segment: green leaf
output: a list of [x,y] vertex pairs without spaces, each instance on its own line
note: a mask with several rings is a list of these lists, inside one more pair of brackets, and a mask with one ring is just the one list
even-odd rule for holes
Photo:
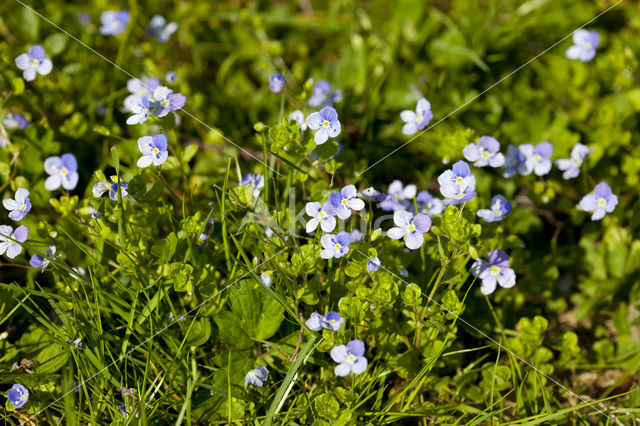
[[193,347],[202,345],[208,341],[211,335],[211,324],[209,318],[200,318],[199,320],[195,321],[188,333],[187,338],[187,344]]
[[317,145],[314,151],[318,156],[320,161],[326,161],[334,157],[339,152],[340,148],[339,144],[334,140],[329,140],[323,144]]
[[188,163],[195,156],[198,151],[199,148],[197,144],[191,144],[186,147],[182,153],[182,159],[184,163]]
[[68,42],[68,36],[63,33],[55,33],[48,36],[43,43],[43,46],[46,52],[49,57],[53,57],[61,53],[65,48]]
[[160,263],[164,264],[170,261],[172,257],[175,252],[177,246],[178,240],[177,236],[172,231],[165,239],[157,241],[154,244],[151,249],[151,253],[155,256],[160,257]]

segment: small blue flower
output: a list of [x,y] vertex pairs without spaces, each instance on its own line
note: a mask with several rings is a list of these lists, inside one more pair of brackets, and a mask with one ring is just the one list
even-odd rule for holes
[[418,207],[418,212],[421,213],[428,214],[429,216],[433,216],[438,215],[442,213],[445,207],[443,201],[439,199],[434,197],[427,191],[422,191],[417,194],[416,199],[416,203]]
[[163,134],[159,134],[152,136],[145,136],[138,139],[138,146],[140,151],[143,155],[137,160],[137,166],[142,168],[147,167],[152,164],[155,166],[159,166],[165,163],[168,157],[167,146],[167,137]]
[[382,196],[382,194],[374,188],[372,187],[368,187],[359,194],[360,198],[361,198],[368,201],[379,201]]
[[513,176],[521,170],[525,170],[524,161],[525,163],[525,156],[516,145],[510,144],[507,149],[507,154],[505,160],[504,166],[505,170],[502,177],[508,178]]
[[29,126],[30,122],[23,114],[17,113],[7,113],[3,119],[3,123],[6,128],[10,130],[20,130],[24,129]]
[[106,35],[118,35],[125,31],[127,25],[130,18],[130,13],[125,10],[122,11],[103,11],[100,18],[102,26],[99,30],[101,34]]
[[338,118],[337,111],[333,108],[328,106],[323,108],[318,112],[311,113],[306,119],[306,122],[310,130],[317,130],[314,137],[315,143],[319,145],[325,143],[330,137],[333,138],[337,137],[341,131],[341,124]]
[[36,78],[36,74],[45,75],[49,74],[52,69],[52,63],[50,59],[46,58],[45,50],[39,45],[35,45],[30,47],[27,53],[24,53],[15,58],[15,62],[18,68],[23,71],[23,78],[27,81],[32,81]]
[[344,318],[340,316],[337,312],[333,311],[329,311],[325,316],[319,315],[321,314],[315,312],[311,314],[309,319],[305,323],[306,327],[310,330],[314,331],[318,331],[324,328],[329,330],[338,331],[342,326],[344,322]]
[[308,105],[313,108],[321,106],[331,106],[335,103],[342,101],[342,91],[338,90],[332,93],[331,90],[332,86],[328,81],[324,80],[319,80],[314,86],[312,91],[312,95],[308,101]]
[[524,144],[519,146],[519,150],[523,154],[525,158],[518,171],[523,175],[528,175],[533,172],[540,177],[549,173],[551,169],[552,163],[550,159],[553,152],[553,145],[549,142],[544,141],[534,146],[531,144]]
[[260,275],[260,277],[263,283],[266,287],[270,287],[270,286],[272,282],[273,275],[273,271],[266,271]]
[[394,211],[394,222],[396,226],[388,230],[386,235],[393,239],[399,239],[404,238],[406,247],[413,250],[417,249],[422,246],[424,239],[423,234],[429,231],[432,221],[428,215],[422,214],[413,215],[412,213],[401,210]]
[[363,236],[362,232],[357,229],[353,229],[350,234],[350,242],[352,243],[356,243],[362,241],[363,237]]
[[482,294],[487,295],[491,294],[495,291],[497,284],[504,288],[512,288],[516,282],[516,276],[514,270],[508,267],[510,263],[509,256],[503,250],[493,250],[488,255],[488,260],[480,259],[474,262],[471,267],[471,272],[482,281],[480,290]]
[[301,133],[303,133],[307,128],[307,126],[303,112],[300,110],[295,110],[287,117],[290,119],[295,121],[300,125],[301,129]]
[[73,190],[77,185],[79,179],[79,175],[77,172],[77,161],[74,155],[70,153],[65,153],[61,157],[55,156],[47,158],[44,162],[44,169],[46,173],[50,175],[45,182],[45,188],[49,191],[54,191],[62,186],[66,190]]
[[591,219],[594,221],[602,219],[606,213],[612,213],[618,203],[618,199],[616,195],[612,193],[610,186],[605,182],[600,182],[595,187],[593,192],[586,195],[582,198],[579,204],[579,208],[587,212],[593,212]]
[[246,173],[243,177],[241,181],[238,186],[240,187],[249,186],[252,188],[252,192],[253,196],[257,198],[260,194],[260,189],[264,187],[265,183],[264,180],[264,176],[261,174],[255,175],[251,173]]
[[405,187],[400,180],[394,180],[389,186],[386,194],[381,194],[376,197],[380,202],[377,206],[384,211],[406,210],[411,204],[411,200],[416,196],[417,190],[416,185],[410,184]]
[[178,24],[175,22],[171,22],[167,23],[165,18],[161,15],[154,15],[150,21],[149,27],[146,29],[147,34],[156,38],[160,41],[164,43],[168,42],[171,35],[176,32],[178,28]]
[[54,257],[55,253],[56,253],[56,249],[55,245],[51,245],[45,252],[45,257],[39,254],[33,254],[31,257],[29,262],[31,266],[35,268],[39,268],[43,271],[49,266],[50,262],[50,258]]
[[130,99],[129,103],[125,106],[134,114],[127,119],[126,124],[131,125],[143,123],[147,120],[149,116],[151,111],[149,99],[147,96],[137,97]]
[[151,107],[154,108],[153,115],[157,117],[164,117],[171,111],[175,111],[183,108],[186,102],[185,96],[179,93],[174,94],[172,90],[164,86],[159,86],[154,90],[152,100]]
[[496,195],[492,197],[491,204],[491,209],[480,209],[476,212],[477,216],[483,219],[487,222],[492,222],[501,221],[503,217],[507,214],[512,210],[512,206],[503,195]]
[[134,112],[133,107],[141,102],[140,99],[145,96],[148,98],[152,96],[155,89],[160,86],[160,82],[157,78],[145,77],[141,79],[133,78],[128,80],[127,84],[127,88],[131,94],[125,98],[124,103],[125,110],[129,112]]
[[169,83],[172,84],[176,82],[178,78],[178,76],[175,72],[171,71],[169,72],[167,72],[165,76],[165,80]]
[[315,231],[319,225],[324,232],[331,232],[336,228],[335,209],[331,203],[328,201],[323,205],[319,202],[307,202],[305,208],[306,214],[312,218],[306,223],[306,232],[311,233]]
[[379,258],[377,257],[371,257],[373,258],[369,258],[367,265],[367,272],[371,274],[373,272],[375,272],[379,270],[381,266],[381,262]]
[[563,178],[566,180],[577,177],[579,174],[580,168],[585,159],[594,151],[590,148],[580,143],[576,143],[572,149],[571,154],[569,159],[560,159],[556,160],[556,165],[560,170],[564,171]]
[[8,257],[12,259],[18,256],[22,250],[22,245],[19,243],[24,243],[28,237],[29,230],[25,225],[21,225],[14,230],[11,226],[5,225],[0,225],[0,255],[4,254]]
[[[118,189],[117,176],[113,175],[111,178],[112,183],[109,189],[109,198],[114,201],[118,201]],[[120,189],[121,197],[124,198],[128,196],[127,187],[128,189],[128,184],[121,181],[120,184]]]
[[461,204],[462,202],[469,201],[474,198],[476,194],[475,189],[476,182],[474,177],[470,172],[470,168],[467,163],[461,160],[454,164],[451,170],[447,170],[439,176],[438,181],[440,185],[440,193],[446,198],[445,203],[452,205]]
[[264,383],[268,378],[268,373],[269,375],[268,369],[264,366],[259,366],[254,369],[250,370],[245,377],[244,385],[245,389],[249,384],[259,387],[262,387]]
[[286,81],[282,74],[278,73],[274,73],[270,75],[269,80],[269,90],[274,93],[280,93],[284,88],[286,84]]
[[23,188],[19,188],[15,194],[14,199],[9,198],[3,200],[3,204],[6,209],[9,210],[9,218],[15,221],[18,221],[24,218],[30,210],[32,206],[29,197],[29,191]]
[[503,165],[505,161],[504,155],[499,152],[500,148],[500,143],[494,138],[490,136],[483,136],[478,139],[477,143],[473,143],[466,146],[463,150],[463,155],[468,161],[473,162],[474,167],[484,167],[488,165],[492,167],[499,167]]
[[433,115],[429,101],[422,97],[417,103],[415,112],[411,110],[405,110],[401,112],[400,117],[406,123],[402,129],[402,134],[409,135],[413,134],[427,126],[429,122],[433,119]]
[[596,49],[600,41],[600,35],[595,31],[590,31],[583,29],[578,29],[573,34],[573,41],[574,45],[568,48],[565,54],[568,59],[578,59],[583,62],[587,62],[593,59],[596,53]]
[[350,233],[345,231],[340,231],[337,235],[331,234],[322,235],[320,242],[324,249],[321,251],[320,256],[324,259],[339,258],[345,255],[349,252],[349,245],[351,241]]
[[330,352],[332,359],[339,364],[335,367],[334,372],[336,376],[344,377],[352,373],[355,374],[360,374],[367,370],[368,362],[364,356],[365,350],[365,343],[357,339],[351,341],[346,345],[340,345],[333,348]]
[[15,409],[19,409],[26,404],[29,398],[29,392],[27,388],[21,384],[17,383],[12,386],[12,387],[7,394],[8,399]]
[[351,210],[361,211],[365,206],[364,202],[357,197],[357,191],[354,185],[347,185],[340,191],[333,192],[328,198],[330,203],[335,208],[335,213],[340,219],[345,220],[351,216]]

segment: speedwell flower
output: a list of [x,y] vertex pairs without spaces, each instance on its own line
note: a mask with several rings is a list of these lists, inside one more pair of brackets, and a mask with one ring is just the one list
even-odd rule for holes
[[472,143],[466,146],[463,150],[463,155],[468,161],[473,162],[474,167],[484,167],[488,165],[492,167],[499,167],[503,165],[505,161],[504,155],[499,152],[500,148],[500,143],[494,138],[490,136],[483,136],[478,139],[477,143]]
[[141,97],[136,96],[130,100],[128,104],[126,104],[126,108],[130,110],[134,114],[127,119],[126,124],[131,125],[143,123],[147,120],[150,114],[151,110],[149,99],[146,95]]
[[15,221],[18,221],[24,218],[30,210],[32,206],[29,197],[29,191],[24,188],[19,188],[16,192],[14,198],[3,199],[3,204],[6,209],[9,210],[9,218]]
[[245,377],[244,385],[245,389],[249,384],[259,387],[262,387],[264,383],[268,378],[268,373],[269,375],[268,369],[264,366],[259,366],[254,369],[250,370]]
[[404,210],[410,205],[411,201],[416,195],[417,189],[416,185],[410,184],[405,187],[400,180],[394,180],[389,186],[387,190],[387,194],[382,194],[377,197],[380,201],[378,207],[383,210],[388,211]]
[[164,43],[168,42],[171,35],[176,32],[178,28],[178,24],[175,22],[171,22],[167,23],[165,18],[161,15],[155,15],[151,18],[149,26],[146,31],[150,35],[156,38],[160,41]]
[[364,357],[365,349],[365,343],[357,339],[351,341],[346,345],[340,345],[333,348],[330,352],[332,359],[339,364],[335,367],[334,372],[336,376],[344,377],[352,373],[355,374],[361,374],[367,369],[368,363],[367,359]]
[[579,208],[588,212],[593,212],[591,219],[594,221],[602,219],[606,213],[611,213],[615,208],[618,203],[618,198],[612,191],[609,185],[605,182],[600,182],[595,187],[593,192],[586,195],[582,198],[579,204]]
[[504,166],[505,170],[502,177],[508,178],[513,176],[520,171],[521,173],[524,168],[525,156],[516,145],[510,144],[507,149],[507,154],[505,160]]
[[417,103],[415,112],[411,110],[405,110],[401,112],[400,117],[406,123],[402,129],[402,133],[406,135],[411,135],[424,128],[433,118],[433,114],[431,111],[431,105],[425,98],[421,98]]
[[296,110],[289,114],[288,118],[295,121],[300,125],[301,129],[301,133],[305,131],[307,128],[307,126],[303,112],[300,110]]
[[365,206],[364,202],[357,197],[357,191],[354,185],[347,185],[340,191],[333,192],[329,197],[329,201],[335,210],[335,213],[340,219],[345,220],[351,216],[351,210],[361,211]]
[[[113,175],[111,178],[112,183],[109,189],[109,198],[114,201],[118,201],[118,185],[117,176]],[[121,181],[120,184],[120,189],[121,197],[124,198],[128,196],[127,187],[128,189],[128,184]]]
[[480,291],[485,295],[489,295],[495,291],[497,284],[504,288],[510,288],[515,286],[516,280],[515,272],[509,266],[510,262],[509,257],[506,252],[498,249],[491,251],[488,255],[488,260],[480,259],[474,262],[471,267],[471,272],[482,281]]
[[313,86],[313,93],[310,97],[308,101],[308,105],[313,108],[321,106],[330,106],[342,100],[342,91],[338,90],[331,92],[332,85],[328,81],[324,80],[320,80]]
[[345,231],[340,231],[337,235],[331,234],[322,235],[320,242],[324,249],[321,251],[320,256],[324,259],[339,258],[345,255],[349,252],[349,245],[351,241],[350,233]]
[[284,88],[286,84],[286,81],[284,77],[279,73],[274,73],[270,75],[269,80],[269,90],[273,93],[277,93],[281,92]]
[[26,404],[29,398],[29,392],[27,388],[21,384],[15,383],[12,387],[7,394],[7,398],[16,410],[20,408],[25,404]]
[[491,209],[480,209],[476,212],[477,216],[483,219],[487,222],[492,222],[501,221],[503,217],[507,214],[512,210],[512,206],[503,195],[496,195],[492,197],[491,204]]
[[396,226],[391,228],[387,233],[388,236],[393,239],[400,239],[404,237],[405,244],[407,248],[415,250],[422,246],[424,239],[423,234],[429,231],[432,222],[430,217],[425,214],[418,214],[414,216],[412,213],[406,211],[398,210],[394,212],[394,222]]
[[108,11],[102,12],[100,19],[102,26],[99,30],[101,34],[106,35],[118,35],[125,31],[127,25],[130,17],[130,13],[125,10],[121,11]]
[[544,141],[534,146],[531,144],[524,144],[519,146],[519,150],[523,154],[525,158],[524,162],[519,171],[522,175],[528,175],[533,171],[536,175],[541,176],[548,174],[550,172],[552,164],[550,159],[553,152],[553,145],[549,142]]
[[61,187],[67,190],[73,190],[77,185],[79,179],[79,175],[77,171],[77,161],[74,155],[70,153],[65,153],[61,157],[55,156],[47,158],[44,162],[44,169],[46,173],[50,175],[45,182],[45,188],[49,191],[53,191]]
[[260,190],[265,186],[264,179],[264,175],[260,174],[255,175],[251,173],[248,173],[243,176],[241,181],[238,186],[241,187],[248,186],[252,189],[252,193],[254,197],[258,197],[260,194]]
[[28,51],[16,57],[15,62],[18,68],[23,71],[23,78],[27,81],[32,81],[36,78],[36,74],[45,75],[49,74],[52,69],[52,64],[51,60],[47,58],[44,49],[39,45],[31,46]]
[[167,137],[163,134],[157,134],[153,136],[145,136],[138,139],[138,146],[140,151],[143,155],[137,160],[137,166],[142,168],[147,167],[152,164],[155,166],[163,165],[166,161],[168,156],[167,147]]
[[443,201],[439,199],[434,197],[427,191],[422,191],[417,194],[416,199],[416,203],[418,207],[418,212],[426,214],[432,216],[441,214],[444,209],[444,205]]
[[568,48],[565,54],[568,59],[578,59],[583,62],[591,61],[595,55],[597,47],[600,41],[600,35],[595,31],[590,31],[583,29],[578,29],[573,34],[573,41],[574,45]]
[[309,318],[305,323],[306,327],[310,330],[314,331],[318,331],[324,328],[329,330],[338,331],[341,327],[344,322],[344,318],[340,316],[337,312],[333,311],[329,311],[326,315],[322,315],[316,312],[312,313]]
[[306,214],[312,218],[306,223],[306,232],[310,233],[315,231],[319,225],[324,232],[331,232],[336,228],[335,210],[332,204],[328,201],[324,203],[324,205],[318,202],[307,202],[305,208]]
[[467,163],[461,160],[454,164],[451,170],[447,170],[440,175],[438,179],[441,194],[446,198],[445,203],[453,205],[472,200],[476,196],[475,187],[476,183],[475,178],[470,172],[470,168]]
[[367,272],[370,273],[375,272],[379,270],[381,266],[381,262],[379,258],[377,257],[373,257],[368,259],[367,268]]
[[154,108],[153,115],[157,117],[164,117],[171,111],[175,111],[184,107],[186,100],[185,96],[179,93],[175,93],[170,89],[164,86],[160,86],[154,89],[151,106]]
[[139,103],[141,98],[144,96],[150,97],[156,88],[160,86],[160,82],[158,79],[150,77],[144,77],[140,79],[136,78],[129,79],[127,83],[127,88],[131,94],[124,99],[124,106],[127,112],[133,112],[133,106]]
[[55,245],[51,245],[45,252],[45,257],[39,254],[33,254],[31,257],[29,262],[31,266],[35,268],[39,268],[43,271],[49,266],[50,262],[49,258],[53,257],[56,253],[56,249]]
[[25,225],[21,225],[14,230],[11,226],[5,225],[0,225],[0,255],[4,254],[8,257],[12,259],[19,255],[22,250],[22,245],[19,243],[24,243],[28,237],[29,230]]
[[20,130],[24,129],[29,126],[30,122],[23,114],[17,113],[12,113],[8,112],[5,116],[3,120],[3,125],[4,123],[5,128],[12,130]]
[[273,275],[273,271],[264,271],[260,276],[262,282],[266,287],[270,287],[270,286],[272,282]]
[[325,143],[330,137],[333,138],[337,137],[341,131],[341,124],[338,118],[337,111],[332,107],[327,106],[323,108],[318,112],[311,113],[306,119],[306,122],[310,130],[317,130],[314,136],[315,143],[319,145]]
[[576,143],[572,149],[569,159],[560,159],[556,160],[556,166],[563,171],[563,178],[566,180],[577,177],[579,174],[580,168],[585,159],[593,152],[593,149],[586,146],[580,143]]

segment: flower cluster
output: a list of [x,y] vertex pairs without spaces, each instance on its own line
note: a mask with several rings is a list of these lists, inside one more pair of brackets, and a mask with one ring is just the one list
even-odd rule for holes
[[140,124],[145,122],[151,114],[155,117],[163,117],[184,107],[186,100],[185,96],[180,93],[175,93],[167,87],[160,85],[157,79],[138,80],[135,82],[129,81],[127,86],[131,94],[125,99],[124,106],[125,110],[134,114],[126,120],[128,125]]

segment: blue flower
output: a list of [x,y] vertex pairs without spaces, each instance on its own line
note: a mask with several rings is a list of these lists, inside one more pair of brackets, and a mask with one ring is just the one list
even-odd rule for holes
[[125,10],[121,11],[106,11],[102,13],[100,18],[102,26],[99,30],[101,34],[106,35],[118,35],[125,31],[127,25],[130,18],[130,13]]
[[439,176],[438,181],[440,185],[440,193],[446,198],[445,203],[453,205],[472,200],[476,196],[475,187],[476,182],[474,177],[470,172],[470,168],[467,163],[461,160],[454,164],[451,170],[447,170]]
[[407,248],[415,250],[422,246],[424,239],[423,234],[429,231],[432,221],[428,215],[422,214],[413,215],[412,213],[406,211],[398,210],[394,212],[394,222],[396,226],[388,230],[386,235],[393,239],[400,239],[404,237],[405,244]]
[[340,219],[345,220],[351,216],[351,210],[361,211],[365,206],[364,202],[357,197],[357,191],[354,185],[347,185],[340,191],[333,192],[328,198],[330,203],[335,208],[335,213]]
[[252,188],[252,193],[254,197],[258,197],[260,194],[260,189],[264,187],[264,176],[261,174],[255,175],[251,173],[246,173],[243,177],[241,181],[238,186],[240,187],[249,186]]
[[133,106],[134,106],[140,103],[140,98],[147,96],[148,98],[153,95],[155,89],[160,86],[160,82],[157,78],[145,77],[141,79],[133,78],[128,80],[127,84],[127,88],[131,94],[125,98],[124,103],[125,110],[129,112],[133,112]]
[[153,115],[157,117],[164,117],[171,111],[175,111],[183,108],[186,102],[185,96],[179,93],[174,94],[172,90],[164,86],[160,86],[154,89],[151,106],[154,108]]
[[178,24],[174,22],[167,23],[165,18],[161,15],[154,15],[150,21],[149,27],[147,28],[146,33],[156,38],[161,42],[166,43],[169,39],[172,34],[176,32],[178,28]]
[[3,200],[3,204],[6,209],[9,210],[9,218],[15,221],[18,221],[24,218],[30,210],[32,206],[29,197],[29,191],[23,188],[19,188],[15,194],[14,199],[9,198]]
[[166,73],[165,78],[168,83],[172,84],[176,82],[178,78],[178,76],[175,72],[171,71],[170,71]]
[[597,46],[599,45],[600,37],[596,31],[591,31],[580,29],[573,32],[573,41],[574,45],[568,48],[565,53],[566,57],[573,60],[578,59],[583,62],[587,62],[593,59],[595,55]]
[[341,133],[341,124],[338,118],[337,111],[333,108],[328,106],[323,108],[318,112],[311,113],[306,119],[306,123],[311,130],[317,130],[314,137],[315,143],[319,145],[325,143],[330,137],[335,138]]
[[268,378],[268,373],[269,375],[268,369],[264,366],[259,366],[254,369],[250,370],[245,377],[244,385],[245,389],[249,384],[259,387],[262,387],[264,383]]
[[[117,176],[113,175],[111,178],[112,183],[109,189],[109,198],[114,201],[118,201],[118,189]],[[121,197],[124,198],[128,196],[127,187],[128,189],[128,184],[121,181],[120,184],[120,189]]]
[[143,123],[147,120],[151,112],[149,98],[146,96],[139,97],[137,96],[132,98],[126,106],[134,115],[131,116],[127,119],[126,124],[131,125]]
[[582,198],[579,204],[579,208],[587,212],[593,212],[591,219],[594,221],[602,219],[606,213],[612,213],[618,203],[618,199],[616,195],[612,193],[610,186],[605,182],[600,182],[595,187],[593,192],[586,195]]
[[381,262],[379,258],[377,257],[371,257],[373,258],[369,258],[367,265],[367,272],[370,273],[375,272],[379,270],[381,266]]
[[39,254],[33,254],[31,257],[29,262],[31,266],[35,268],[39,268],[43,271],[49,266],[50,262],[49,258],[53,258],[56,252],[56,248],[54,244],[45,251],[45,257]]
[[325,316],[319,315],[321,314],[315,312],[311,314],[309,319],[305,323],[306,327],[310,330],[314,331],[318,331],[324,328],[329,330],[338,331],[342,326],[344,322],[344,318],[340,316],[337,312],[333,311],[329,311]]
[[550,159],[553,152],[553,145],[549,142],[545,142],[538,143],[535,147],[531,144],[524,144],[519,146],[519,150],[523,154],[525,158],[518,171],[523,175],[528,175],[533,171],[536,175],[541,176],[548,174],[550,172],[552,164]]
[[508,147],[504,166],[505,170],[502,177],[508,178],[513,176],[521,170],[525,170],[524,169],[525,156],[516,145],[510,144]]
[[319,80],[314,86],[312,92],[313,92],[312,96],[308,99],[308,105],[313,108],[321,106],[330,106],[342,100],[342,91],[338,90],[332,93],[331,90],[332,86],[328,81],[324,80]]
[[12,388],[7,392],[7,397],[9,401],[15,409],[19,409],[25,404],[27,403],[29,396],[29,392],[27,388],[21,384],[17,383],[12,386]]
[[367,370],[368,362],[364,356],[365,350],[365,343],[357,339],[351,341],[346,345],[340,345],[333,348],[330,352],[332,359],[339,364],[335,367],[334,372],[336,376],[344,377],[352,373],[355,374],[360,374]]
[[394,180],[389,186],[386,194],[381,194],[376,198],[381,202],[377,205],[381,210],[388,211],[404,210],[411,205],[411,200],[416,196],[417,188],[415,185],[411,184],[405,187],[400,180]]
[[483,219],[487,222],[492,222],[501,221],[503,217],[507,214],[512,210],[512,206],[503,195],[496,195],[492,197],[491,204],[491,209],[480,209],[476,212],[477,216]]
[[566,180],[577,177],[579,175],[580,167],[585,159],[593,152],[593,149],[587,147],[587,146],[577,142],[572,149],[569,159],[562,159],[556,160],[556,165],[560,170],[564,171],[563,178]]
[[266,287],[270,287],[270,286],[272,282],[273,275],[273,271],[266,271],[260,275],[260,277],[263,283]]
[[295,110],[287,117],[290,119],[295,121],[300,125],[301,129],[301,133],[303,133],[307,128],[307,126],[303,112],[300,110]]
[[282,91],[286,85],[286,81],[282,74],[278,73],[274,73],[270,75],[269,80],[269,90],[274,93],[278,93]]
[[349,252],[349,245],[351,241],[350,233],[345,231],[340,231],[337,235],[331,234],[322,235],[320,242],[324,249],[321,251],[320,256],[324,259],[339,258],[345,255]]
[[156,167],[165,163],[168,157],[167,146],[167,137],[163,134],[157,134],[152,137],[150,136],[145,136],[138,139],[138,146],[140,151],[143,155],[137,160],[137,166],[142,168],[147,167],[152,164]]
[[417,194],[416,199],[416,203],[418,207],[418,212],[426,214],[432,216],[441,214],[444,209],[444,205],[443,201],[439,199],[434,197],[427,191],[422,191]]
[[328,201],[323,205],[319,202],[307,202],[305,208],[306,214],[312,218],[306,223],[306,232],[310,233],[315,231],[319,225],[324,232],[331,232],[336,228],[335,210],[331,203]]
[[24,243],[28,237],[29,230],[25,225],[21,225],[14,230],[11,226],[5,225],[0,225],[0,255],[4,254],[8,257],[12,259],[19,255],[22,250],[22,245],[19,243]]
[[421,98],[417,103],[415,112],[411,110],[405,110],[401,112],[400,117],[405,124],[402,129],[402,133],[406,135],[411,135],[424,128],[433,118],[430,102],[424,98]]
[[49,191],[54,191],[62,186],[66,190],[73,190],[77,185],[79,179],[79,175],[77,172],[77,161],[74,155],[70,153],[65,153],[61,157],[55,156],[47,158],[44,162],[44,169],[46,173],[50,175],[45,182],[45,188]]
[[484,167],[488,165],[492,167],[499,167],[503,165],[505,161],[504,155],[499,152],[500,148],[500,143],[494,138],[490,136],[483,136],[478,139],[477,143],[473,143],[466,146],[463,150],[463,155],[468,161],[473,162],[473,165],[477,167]]
[[3,121],[4,126],[8,129],[13,130],[17,129],[20,130],[24,129],[29,126],[30,122],[23,114],[17,113],[7,113],[4,118]]
[[45,75],[49,74],[52,69],[52,63],[50,59],[46,58],[45,50],[39,45],[35,45],[30,47],[28,51],[16,57],[15,62],[18,68],[23,71],[23,78],[27,81],[32,81],[36,78],[36,74]]
[[356,243],[362,241],[363,237],[363,236],[362,232],[357,229],[353,229],[350,234],[350,242],[352,243]]
[[359,196],[363,199],[370,201],[379,201],[382,195],[379,191],[372,187],[368,187],[359,194]]
[[480,259],[474,262],[471,267],[471,272],[482,281],[480,290],[482,294],[487,295],[491,294],[495,291],[497,284],[504,288],[512,288],[516,282],[516,276],[514,270],[508,267],[510,263],[509,256],[503,250],[492,250],[488,255],[488,260]]

